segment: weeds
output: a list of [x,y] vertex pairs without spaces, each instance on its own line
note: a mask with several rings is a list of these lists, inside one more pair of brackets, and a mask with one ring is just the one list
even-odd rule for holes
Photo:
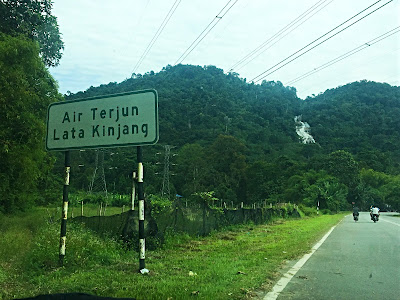
[[59,223],[47,223],[45,217],[40,227],[32,227],[30,221],[23,221],[24,217],[20,216],[20,227],[16,219],[3,220],[1,225],[7,224],[7,230],[0,232],[0,299],[19,298],[51,293],[82,292],[101,296],[118,297],[133,297],[139,299],[166,299],[170,296],[174,299],[186,299],[194,295],[200,299],[243,299],[252,294],[267,282],[274,279],[275,273],[284,260],[296,258],[306,252],[319,237],[342,217],[341,215],[328,215],[312,218],[280,221],[267,225],[247,225],[233,226],[220,232],[214,232],[208,237],[191,238],[186,234],[167,232],[165,245],[161,249],[146,252],[146,266],[150,271],[147,277],[138,273],[138,253],[123,250],[118,241],[102,238],[78,224],[67,224],[67,249],[63,268],[58,267]]

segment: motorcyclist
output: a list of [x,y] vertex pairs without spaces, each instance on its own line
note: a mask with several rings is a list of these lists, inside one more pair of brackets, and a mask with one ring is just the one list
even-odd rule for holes
[[379,219],[379,214],[380,216],[379,212],[379,208],[375,206],[374,205],[371,209],[370,216],[371,216],[371,220],[372,220],[374,215],[376,215],[378,221]]
[[353,206],[353,217],[354,219],[357,215],[358,218],[359,214],[359,208],[355,206],[354,208]]

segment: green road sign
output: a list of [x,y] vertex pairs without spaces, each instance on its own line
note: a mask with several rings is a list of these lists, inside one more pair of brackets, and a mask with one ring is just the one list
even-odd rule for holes
[[156,90],[144,90],[132,92],[70,101],[54,103],[48,106],[46,145],[47,150],[65,150],[89,148],[96,148],[149,145],[157,143],[159,137],[158,132],[158,96]]

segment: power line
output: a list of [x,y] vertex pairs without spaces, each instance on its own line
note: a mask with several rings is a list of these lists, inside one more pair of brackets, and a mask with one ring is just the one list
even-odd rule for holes
[[[347,20],[326,33],[315,40],[294,53],[265,71],[249,81],[251,81],[257,82],[263,79],[269,75],[277,71],[288,64],[307,53],[318,46],[350,27],[383,7],[393,1],[394,0],[391,0],[364,16],[359,19],[351,24],[347,26],[343,29],[337,32],[311,48],[307,50],[281,66],[265,75],[264,74],[277,66],[288,59],[306,48],[323,37],[327,35],[352,19],[364,12],[382,0],[379,0],[365,9],[355,15]],[[264,75],[261,79],[257,77]],[[257,78],[258,78],[256,81],[253,81]]]
[[[199,44],[209,33],[218,23],[229,11],[238,1],[239,0],[235,0],[235,2],[226,10],[222,16],[220,16],[220,15],[229,4],[232,0],[229,0],[227,3],[205,28],[199,35],[184,52],[176,61],[173,65],[176,65],[183,62],[182,61],[186,59],[186,58]],[[214,23],[214,24],[210,29],[209,27]]]
[[[285,32],[286,29],[288,29],[299,21],[303,18],[310,12],[320,5],[319,3],[323,0],[321,0],[315,4],[307,10],[302,14],[292,21],[279,31],[256,48],[236,63],[229,69],[232,70],[252,56],[254,55],[264,47]],[[248,62],[244,65],[244,66],[248,64],[251,61],[257,57],[255,57]],[[297,26],[292,30],[288,32],[290,32],[299,26]],[[300,25],[305,22],[302,22]],[[323,1],[324,2],[327,0]],[[284,35],[285,36],[288,34]]]
[[176,0],[170,9],[160,26],[150,42],[141,56],[139,60],[136,64],[132,72],[130,73],[135,73],[136,71],[147,55],[156,41],[161,34],[167,24],[179,5],[181,1],[182,0]]
[[358,52],[363,50],[389,37],[399,32],[400,32],[400,26],[397,27],[379,36],[374,39],[367,42],[347,52],[326,63],[308,72],[301,75],[294,79],[289,81],[286,85],[292,84],[312,75],[344,59],[357,53]]
[[[140,26],[138,25],[142,23],[141,22],[146,11],[148,5],[150,1],[151,0],[147,0],[147,1],[144,8],[142,10],[139,17],[136,22],[133,26],[133,30],[134,30]],[[137,47],[137,42],[136,44],[137,35],[132,34],[129,36],[128,43],[129,44],[135,43],[135,50]],[[132,75],[132,72],[131,73]]]
[[[326,33],[305,46],[295,52],[281,61],[260,74],[249,81],[257,82],[263,79],[267,76],[275,72],[308,52],[340,33],[370,15],[388,4],[394,0],[391,0],[354,22],[343,29],[337,32],[311,48],[284,64],[278,68],[271,72],[266,73],[287,60],[306,48],[317,41],[324,37],[349,21],[353,19],[370,8],[375,5],[382,0],[378,0],[378,1],[374,3],[355,15],[343,22],[342,23]],[[267,73],[266,75],[263,74]]]
[[[299,22],[312,12],[325,3],[328,0],[320,0],[288,24],[283,28],[281,29],[271,37],[265,41],[237,62],[231,67],[229,68],[231,72],[232,71],[239,66],[245,62],[247,62],[243,66],[237,69],[238,70],[242,68],[259,56],[261,54],[274,45],[280,40],[305,22],[321,10],[333,1],[332,0],[319,9],[317,11],[295,27],[293,28],[280,38],[268,48],[261,52],[260,51],[273,41]],[[258,53],[256,52],[260,52],[258,55],[252,58],[250,58]]]
[[319,9],[306,19],[291,30],[285,34],[268,47],[259,53],[254,57],[239,68],[236,70],[239,70],[247,65],[252,61],[258,57],[266,51],[272,47],[282,39],[290,33],[299,27],[309,19],[319,12],[321,10],[324,8],[333,1],[334,0],[332,0]]

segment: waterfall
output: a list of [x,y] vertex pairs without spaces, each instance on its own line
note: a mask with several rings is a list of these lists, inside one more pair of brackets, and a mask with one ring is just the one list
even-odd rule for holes
[[310,125],[306,122],[302,122],[301,120],[301,116],[296,116],[294,119],[294,120],[296,124],[296,132],[300,137],[303,144],[315,143],[315,141],[313,137],[310,133]]

